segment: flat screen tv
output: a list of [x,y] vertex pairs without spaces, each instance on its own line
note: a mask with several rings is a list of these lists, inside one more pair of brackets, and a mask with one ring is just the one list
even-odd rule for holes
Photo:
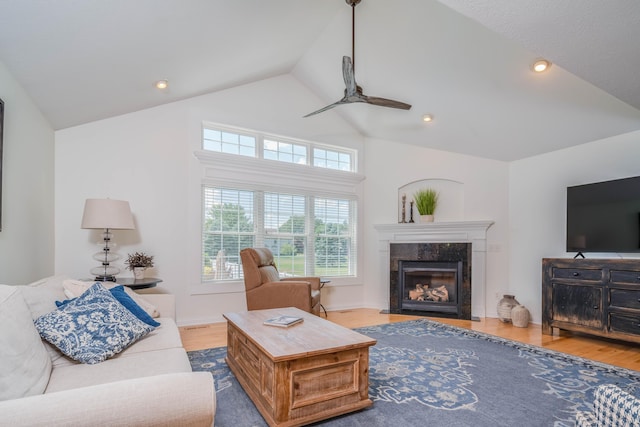
[[567,187],[567,223],[566,246],[567,252],[576,252],[635,253],[640,252],[640,176],[610,181]]

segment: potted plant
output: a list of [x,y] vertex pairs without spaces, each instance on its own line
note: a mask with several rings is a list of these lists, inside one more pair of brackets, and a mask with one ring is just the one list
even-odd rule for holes
[[144,279],[144,271],[148,268],[153,267],[153,256],[148,255],[143,252],[136,252],[133,254],[128,254],[128,258],[125,262],[129,270],[133,271],[135,279]]
[[421,215],[421,222],[433,222],[433,216],[437,206],[439,194],[436,190],[429,188],[425,188],[417,191],[414,195],[415,204],[419,214]]

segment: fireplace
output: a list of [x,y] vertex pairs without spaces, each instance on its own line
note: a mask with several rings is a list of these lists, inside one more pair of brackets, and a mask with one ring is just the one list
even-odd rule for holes
[[[380,284],[385,288],[385,300],[380,302],[382,307],[388,304],[386,312],[399,313],[405,312],[399,304],[398,288],[399,278],[399,261],[462,262],[462,275],[457,277],[461,280],[461,287],[458,291],[457,298],[461,305],[458,317],[464,319],[478,319],[486,316],[486,280],[485,275],[486,267],[487,229],[494,223],[491,221],[458,221],[454,222],[437,222],[426,224],[417,223],[379,224],[374,226],[379,233]],[[422,314],[431,316],[433,312],[410,311],[416,314]],[[445,317],[457,317],[451,313],[441,313]]]
[[398,314],[413,314],[437,317],[445,317],[465,319],[471,319],[471,243],[393,243],[390,249],[390,312]]
[[397,294],[399,299],[398,304],[400,311],[413,311],[451,314],[458,318],[461,314],[462,290],[462,261],[454,262],[422,261],[400,260],[398,264],[399,274],[398,280],[399,290]]

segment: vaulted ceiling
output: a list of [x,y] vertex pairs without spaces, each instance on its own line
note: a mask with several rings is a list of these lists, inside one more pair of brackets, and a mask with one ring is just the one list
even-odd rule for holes
[[[554,0],[363,0],[356,8],[356,78],[366,94],[400,100],[414,105],[409,112],[361,104],[340,106],[326,113],[340,116],[366,136],[508,161],[640,130],[640,50],[635,46],[640,38],[640,3],[634,0],[569,2]],[[343,97],[341,57],[351,54],[351,8],[342,0],[19,0],[0,0],[0,61],[15,76],[56,130],[289,73],[319,98],[316,110]],[[531,73],[530,64],[540,56],[552,60],[553,66],[543,74]],[[162,93],[152,87],[153,81],[167,77],[171,87]],[[429,112],[435,121],[425,125],[420,118]],[[312,111],[300,110],[300,117]]]

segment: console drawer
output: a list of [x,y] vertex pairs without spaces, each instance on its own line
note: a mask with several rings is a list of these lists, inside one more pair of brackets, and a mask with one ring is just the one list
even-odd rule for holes
[[620,332],[633,335],[640,335],[640,314],[636,316],[630,314],[610,313],[609,324],[610,322],[609,328],[611,332]]
[[640,309],[640,290],[614,289],[610,289],[609,293],[610,295],[610,307],[626,308],[635,309]]
[[603,273],[601,269],[594,269],[572,268],[553,268],[552,274],[552,278],[559,279],[573,279],[580,280],[601,281],[603,278]]
[[610,282],[620,284],[636,284],[634,285],[640,284],[640,271],[632,271],[614,270],[610,270]]

